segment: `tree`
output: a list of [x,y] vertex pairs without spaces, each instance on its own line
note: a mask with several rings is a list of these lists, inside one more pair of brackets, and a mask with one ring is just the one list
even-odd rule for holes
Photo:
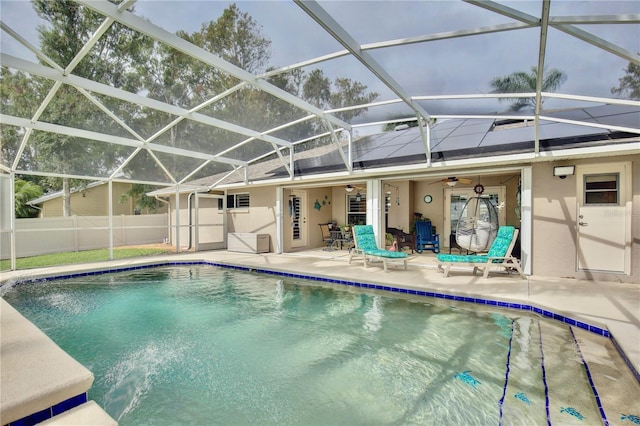
[[[115,22],[71,72],[76,75],[116,87],[134,91],[140,88],[141,79],[137,73],[130,72],[134,63],[144,62],[144,36]],[[36,13],[51,25],[38,27],[41,51],[63,68],[69,65],[105,18],[87,8],[69,0],[31,0]],[[88,169],[97,174],[108,176],[116,160],[126,155],[127,151],[121,147],[64,135],[34,132],[29,142],[34,153],[38,169],[63,174],[81,174]],[[79,127],[118,135],[125,134],[113,121],[73,87],[63,85],[57,91],[55,96],[43,112],[39,120],[72,127]],[[126,121],[135,113],[137,107],[106,98],[97,97],[106,107]],[[71,215],[70,191],[73,184],[65,176],[62,181],[64,216]],[[39,87],[37,97],[42,100],[51,89],[50,83]]]
[[625,70],[625,75],[619,79],[619,86],[611,89],[611,94],[627,97],[634,100],[640,100],[640,64],[630,62]]
[[43,195],[43,189],[35,183],[21,179],[16,179],[14,184],[15,202],[15,214],[16,218],[30,218],[37,217],[38,213],[38,210],[28,205],[28,201],[35,199]]
[[[146,85],[150,97],[187,108],[192,108],[237,85],[238,80],[213,67],[209,66],[160,44],[154,46],[145,69],[139,72],[146,76]],[[203,24],[199,30],[190,34],[180,30],[177,34],[182,38],[255,75],[274,68],[269,66],[271,41],[262,33],[260,25],[249,15],[240,11],[236,4],[231,4],[217,20]],[[300,109],[266,92],[246,86],[199,110],[198,112],[254,130],[265,131],[297,119],[305,115]],[[376,93],[366,93],[366,86],[348,79],[336,79],[333,86],[320,70],[314,70],[307,74],[301,69],[285,72],[268,77],[270,83],[323,109],[369,102],[377,97]],[[200,125],[184,120],[180,125],[172,127],[162,139],[165,144],[207,152],[225,150],[240,142],[237,134],[223,130]],[[305,138],[317,131],[322,124],[311,119],[279,131],[275,136],[293,141]],[[273,148],[270,143],[256,141],[233,149],[225,154],[230,157],[248,160],[259,156]],[[336,114],[348,121],[367,110],[363,109]],[[160,127],[151,114],[147,116],[147,122],[156,128]],[[177,163],[170,170],[181,169],[181,164]]]
[[158,208],[160,203],[154,198],[148,196],[145,194],[155,189],[147,185],[137,184],[132,184],[131,188],[125,193],[120,196],[119,202],[122,204],[126,203],[129,198],[135,200],[137,210],[144,210],[148,212],[155,212]]
[[[188,109],[204,104],[199,113],[262,132],[305,116],[305,112],[283,100],[251,86],[240,87],[238,79],[220,70],[115,22],[71,72],[79,76]],[[154,143],[209,153],[227,150],[225,156],[245,160],[254,158],[273,149],[270,143],[258,141],[235,147],[245,137],[233,132],[184,119],[160,135],[155,133],[177,118],[170,114],[96,94],[95,98],[144,138],[153,137]],[[89,169],[93,175],[108,177],[133,152],[133,148],[43,132],[34,132],[22,156],[31,158],[31,169],[66,175],[86,175]],[[190,34],[178,30],[178,36],[254,74],[259,74],[269,67],[271,41],[263,35],[259,24],[232,3],[217,20],[202,25],[199,31]],[[50,24],[39,28],[42,51],[63,68],[68,66],[105,18],[89,8],[70,0],[32,0],[34,11]],[[132,137],[74,87],[62,85],[38,120],[75,128],[81,128],[116,136]],[[165,170],[180,180],[202,163],[197,159],[182,156],[154,153],[164,167],[160,167],[146,150],[142,150],[120,170],[123,175],[137,180],[168,181]],[[366,86],[347,79],[337,79],[322,96],[323,108],[367,102],[378,95],[366,93]],[[278,86],[304,99],[304,86],[309,77],[301,69],[268,78]],[[274,136],[294,141],[305,138],[323,126],[322,120],[308,120],[278,131]],[[52,88],[51,81],[30,77],[20,90],[31,93],[36,101],[43,100]],[[63,177],[45,190],[64,190],[64,198],[68,201],[71,188],[81,189],[81,185]],[[12,90],[12,83],[23,76],[4,72],[3,68],[2,82],[3,90]],[[215,173],[229,169],[226,165],[216,163],[203,169],[199,173]],[[21,135],[15,131],[8,149],[15,156]],[[40,102],[34,102],[25,113],[15,115],[32,118]],[[212,98],[231,88],[238,89],[215,102],[209,103]],[[352,118],[367,110],[342,112],[340,117]],[[3,127],[3,156],[5,152],[5,131]],[[71,212],[67,201],[65,211]],[[323,79],[321,71],[317,71],[319,78]],[[19,99],[17,91],[13,99]]]
[[[506,76],[494,78],[490,83],[494,90],[490,93],[518,93],[535,92],[537,89],[537,78],[538,70],[536,66],[533,66],[530,73],[522,72],[516,72]],[[548,92],[553,92],[565,82],[567,77],[563,72],[554,68],[543,73],[543,78],[541,91]],[[536,108],[536,102],[535,98],[499,98],[500,102],[505,101],[511,102],[510,110],[517,111],[527,107]]]

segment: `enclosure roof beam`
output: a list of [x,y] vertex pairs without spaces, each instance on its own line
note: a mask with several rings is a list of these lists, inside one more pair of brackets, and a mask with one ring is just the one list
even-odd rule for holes
[[48,123],[40,122],[32,122],[31,120],[4,114],[0,114],[0,124],[12,125],[52,133],[87,139],[102,142],[137,148],[147,148],[157,152],[162,152],[167,154],[183,156],[222,163],[246,167],[247,163],[243,161],[225,158],[190,150],[155,144],[151,143],[143,143],[137,140],[111,135],[75,128]]
[[[549,26],[595,46],[620,57],[633,63],[640,64],[640,54],[630,51],[574,26],[564,23],[571,21],[571,18],[562,17],[557,20],[553,18],[549,18]],[[463,0],[469,3],[502,15],[507,16],[525,23],[530,24],[540,25],[540,19],[517,10],[490,0]],[[593,17],[589,23],[586,17],[577,17],[574,22],[577,23],[599,24],[612,23],[615,18],[609,17]],[[626,15],[619,16],[615,23],[634,23],[640,19],[640,15],[636,14]]]
[[[296,4],[300,7],[323,28],[348,50],[357,59],[379,79],[383,83],[397,95],[414,111],[428,121],[431,116],[424,109],[412,101],[410,96],[393,78],[369,53],[365,52],[353,37],[328,13],[315,1],[311,0],[295,0]],[[349,126],[347,130],[351,130]]]
[[153,24],[146,20],[126,11],[119,11],[117,6],[108,1],[102,0],[75,0],[79,3],[97,12],[114,19],[124,25],[153,38],[169,46],[190,56],[227,73],[295,106],[329,121],[341,127],[350,128],[349,124],[333,116],[266,81],[258,78],[254,75],[224,60],[218,56],[194,45],[183,39]]
[[219,128],[279,145],[290,146],[290,142],[277,138],[231,123],[227,122],[195,112],[191,112],[183,108],[164,103],[150,98],[116,88],[74,75],[63,75],[59,72],[51,68],[2,53],[0,59],[3,65],[39,76],[94,92],[177,116],[182,116],[199,123]]

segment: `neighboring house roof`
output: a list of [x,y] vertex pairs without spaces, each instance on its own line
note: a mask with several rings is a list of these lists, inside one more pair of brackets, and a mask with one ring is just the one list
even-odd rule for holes
[[[63,197],[63,191],[55,191],[57,192],[52,192],[44,195],[38,198],[31,200],[26,203],[29,205],[38,205],[48,201]],[[94,188],[107,183],[103,181],[99,181],[97,182],[93,182],[89,184],[85,187],[80,189],[71,189],[70,192],[71,194],[80,192],[84,191],[88,189]]]
[[[475,119],[448,119],[436,123],[430,127],[432,162],[440,162],[448,160],[484,156],[499,156],[504,154],[522,152],[533,152],[535,140],[535,127],[524,119],[487,118]],[[539,128],[540,151],[621,143],[640,142],[640,137],[637,133],[625,132],[624,128],[637,129],[640,124],[640,108],[622,105],[602,105],[593,107],[552,111],[543,115],[550,120],[541,120]],[[390,166],[414,165],[426,162],[426,153],[419,127],[411,127],[406,129],[365,136],[352,143],[353,169],[361,170]],[[347,170],[342,158],[333,143],[325,146],[298,153],[294,165],[296,177]],[[249,181],[283,178],[290,176],[279,158],[251,165],[248,169]],[[245,171],[239,170],[229,175],[219,174],[189,182],[188,186],[207,188],[217,183],[226,184],[243,183]],[[168,195],[176,191],[170,188],[149,193],[153,195]],[[592,123],[601,127],[587,127],[573,122]],[[526,117],[531,114],[520,112],[512,115]],[[346,152],[346,142],[342,149]]]

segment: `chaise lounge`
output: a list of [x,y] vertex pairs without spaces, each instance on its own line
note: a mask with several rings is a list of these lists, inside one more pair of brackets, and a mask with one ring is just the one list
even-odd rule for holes
[[349,253],[349,264],[351,264],[352,258],[355,256],[361,255],[363,259],[364,267],[367,268],[367,262],[374,259],[379,260],[383,262],[384,271],[387,271],[387,262],[391,260],[394,261],[402,261],[404,265],[404,269],[407,270],[407,253],[396,251],[391,251],[378,248],[372,225],[355,225],[353,228],[353,234],[355,246]]
[[501,226],[498,230],[497,235],[486,255],[469,255],[437,254],[438,270],[444,271],[444,277],[448,277],[448,275],[452,266],[466,266],[473,267],[473,273],[475,276],[476,270],[483,269],[484,271],[483,277],[487,279],[489,271],[492,267],[504,267],[510,274],[514,269],[518,272],[522,279],[526,278],[519,264],[519,260],[511,255],[511,253],[516,242],[519,231],[512,226]]

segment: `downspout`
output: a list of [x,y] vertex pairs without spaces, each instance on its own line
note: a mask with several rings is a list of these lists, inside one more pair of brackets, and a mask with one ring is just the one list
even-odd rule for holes
[[10,249],[10,270],[14,272],[17,268],[16,253],[16,230],[17,222],[16,224],[15,205],[15,174],[12,170],[9,174],[9,191],[10,209],[11,213],[10,218]]
[[188,245],[187,250],[191,250],[193,242],[192,227],[193,226],[192,211],[193,206],[192,201],[192,196],[197,195],[197,191],[194,191],[188,195],[187,201],[188,205],[187,204],[188,216]]
[[188,245],[187,250],[190,250],[192,247],[192,213],[192,197],[197,194],[196,193],[195,191],[188,195],[187,201],[188,221]]
[[108,185],[108,216],[109,238],[109,260],[114,260],[114,237],[113,232],[114,234],[113,223],[113,181],[109,178]]

